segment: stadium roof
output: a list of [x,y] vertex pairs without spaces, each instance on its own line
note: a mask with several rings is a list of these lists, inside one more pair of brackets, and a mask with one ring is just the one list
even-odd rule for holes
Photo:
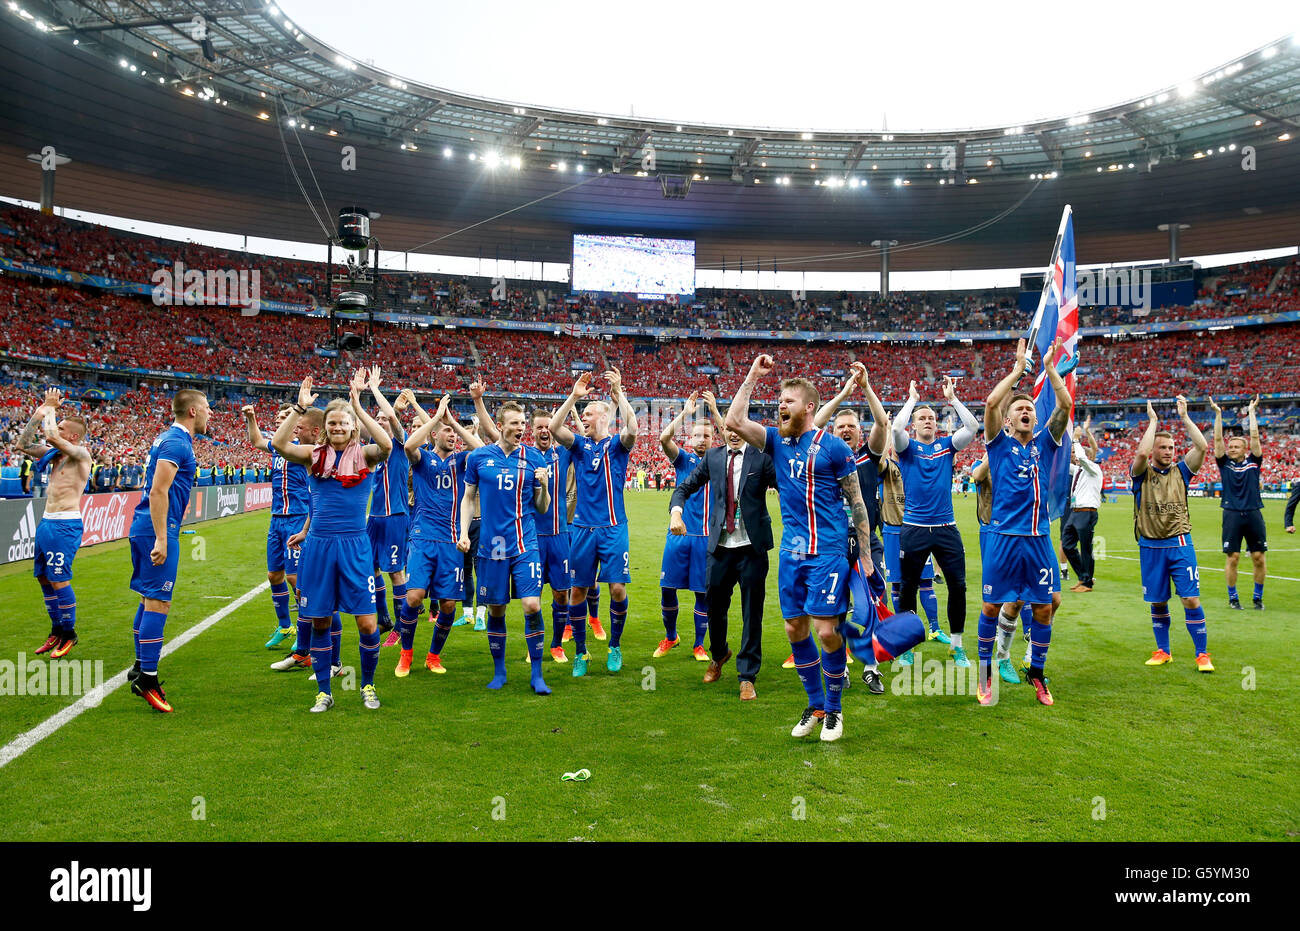
[[[1071,201],[1078,211],[1081,262],[1157,258],[1166,250],[1157,223],[1188,222],[1184,255],[1295,245],[1300,236],[1300,123],[1300,47],[1289,37],[1247,54],[1184,86],[1165,88],[1102,110],[1030,124],[945,133],[807,133],[674,123],[513,105],[410,82],[321,43],[262,0],[216,0],[206,3],[135,0],[4,0],[0,105],[12,144],[0,143],[0,186],[19,197],[35,188],[32,166],[17,161],[48,143],[74,160],[59,177],[58,202],[81,209],[277,238],[319,240],[324,234],[303,203],[306,196],[333,206],[356,201],[386,214],[376,228],[386,248],[568,262],[568,234],[576,229],[679,234],[698,238],[701,265],[746,262],[833,271],[876,268],[873,239],[899,240],[895,269],[1030,266],[1044,262],[1061,203]],[[358,171],[340,172],[343,144],[357,147]],[[1254,147],[1255,170],[1243,170],[1246,146]]]

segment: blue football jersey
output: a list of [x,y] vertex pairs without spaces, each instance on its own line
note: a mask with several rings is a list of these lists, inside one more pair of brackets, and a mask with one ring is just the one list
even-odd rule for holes
[[187,509],[198,463],[193,452],[193,436],[179,424],[174,424],[156,438],[149,450],[142,496],[134,511],[130,536],[154,536],[154,530],[150,513],[149,500],[158,461],[167,461],[176,465],[177,470],[168,492],[168,511],[166,521],[167,538],[179,538],[181,523]]
[[773,458],[783,523],[781,550],[806,556],[823,555],[847,556],[848,523],[839,482],[857,469],[856,457],[846,443],[825,430],[809,430],[799,437],[781,437],[776,427],[766,427],[765,449]]
[[954,467],[954,451],[951,437],[945,436],[924,444],[912,437],[904,448],[897,450],[899,467],[902,474],[905,496],[903,523],[924,526],[937,526],[955,523],[951,492]]
[[481,513],[479,557],[494,559],[510,558],[538,549],[536,526],[537,512],[532,501],[536,487],[535,469],[546,468],[545,458],[535,448],[521,445],[508,454],[496,443],[472,451],[468,459],[465,472],[465,486],[477,486]]
[[[688,498],[682,509],[682,519],[687,529],[687,535],[696,536],[709,536],[710,502],[710,487],[707,481],[697,492]],[[676,484],[679,488],[703,459],[693,451],[679,446],[679,452],[672,464],[675,470]]]
[[568,532],[567,507],[567,476],[572,459],[572,454],[570,449],[553,442],[546,451],[538,450],[549,470],[548,485],[550,500],[548,510],[537,517],[537,533],[541,536],[552,536]]
[[1004,429],[986,444],[992,492],[992,509],[988,527],[990,531],[1011,535],[1032,536],[1050,535],[1050,520],[1048,502],[1049,456],[1060,444],[1051,434],[1050,430],[1044,427],[1035,432],[1029,444],[1022,444]]
[[623,494],[630,451],[623,444],[619,435],[611,436],[597,442],[585,437],[576,435],[570,448],[576,479],[577,498],[573,525],[580,527],[618,526],[626,523]]
[[[272,515],[305,515],[311,511],[311,497],[308,485],[308,468],[298,463],[289,462],[272,448],[271,453]],[[299,445],[297,440],[293,440],[293,445]]]
[[464,490],[465,469],[469,451],[455,452],[444,459],[427,446],[420,449],[420,460],[412,468],[413,484],[415,499],[415,511],[410,530],[411,539],[447,543],[458,542],[460,534],[460,505]]
[[370,516],[388,516],[407,513],[407,481],[410,470],[409,460],[402,445],[395,441],[387,459],[379,464],[372,473],[373,489],[370,510]]
[[[309,470],[309,484],[312,501],[311,522],[308,535],[318,535],[365,534],[366,508],[370,487],[368,481],[362,480],[347,488],[336,477],[321,478],[311,475]],[[343,451],[329,449],[325,455],[335,457],[336,464]]]
[[1226,456],[1216,458],[1222,483],[1221,508],[1231,510],[1257,510],[1263,507],[1260,486],[1261,477],[1262,457],[1249,453],[1239,462],[1235,462]]

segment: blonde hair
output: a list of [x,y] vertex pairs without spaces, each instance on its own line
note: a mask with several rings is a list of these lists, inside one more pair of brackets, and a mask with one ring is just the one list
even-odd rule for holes
[[[327,420],[329,414],[335,411],[342,411],[346,413],[353,423],[350,442],[359,442],[360,436],[360,424],[348,400],[337,398],[332,400],[327,404],[322,417],[322,426]],[[326,436],[325,441],[329,441]]]

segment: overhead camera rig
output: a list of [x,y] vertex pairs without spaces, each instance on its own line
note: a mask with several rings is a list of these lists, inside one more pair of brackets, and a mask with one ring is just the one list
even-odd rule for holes
[[[381,276],[378,266],[380,243],[371,233],[370,222],[382,215],[355,205],[340,209],[338,217],[338,234],[327,241],[327,266],[329,270],[326,303],[329,308],[329,339],[326,347],[340,351],[357,351],[369,345],[373,338],[374,312],[379,303]],[[339,331],[339,312],[349,315],[344,320],[356,320],[356,314],[365,314],[365,333]],[[337,270],[334,264],[333,250],[336,246],[346,253]]]

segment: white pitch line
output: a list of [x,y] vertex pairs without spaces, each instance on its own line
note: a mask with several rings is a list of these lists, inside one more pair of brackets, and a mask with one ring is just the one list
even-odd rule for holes
[[[1266,579],[1300,582],[1300,578],[1287,577],[1268,574]],[[1141,561],[1136,557],[1122,556],[1114,554],[1108,554],[1106,558],[1111,559],[1120,559],[1128,561]],[[1198,569],[1208,569],[1213,571],[1226,572],[1224,568],[1202,565],[1198,565]],[[1247,562],[1239,569],[1239,573],[1249,576],[1250,572],[1250,566]]]
[[[98,706],[105,697],[127,682],[128,667],[74,703],[62,709],[32,729],[19,735],[0,749],[0,769],[90,708]],[[167,657],[248,602],[269,588],[270,583],[264,581],[232,602],[167,642],[162,649],[161,658]]]

